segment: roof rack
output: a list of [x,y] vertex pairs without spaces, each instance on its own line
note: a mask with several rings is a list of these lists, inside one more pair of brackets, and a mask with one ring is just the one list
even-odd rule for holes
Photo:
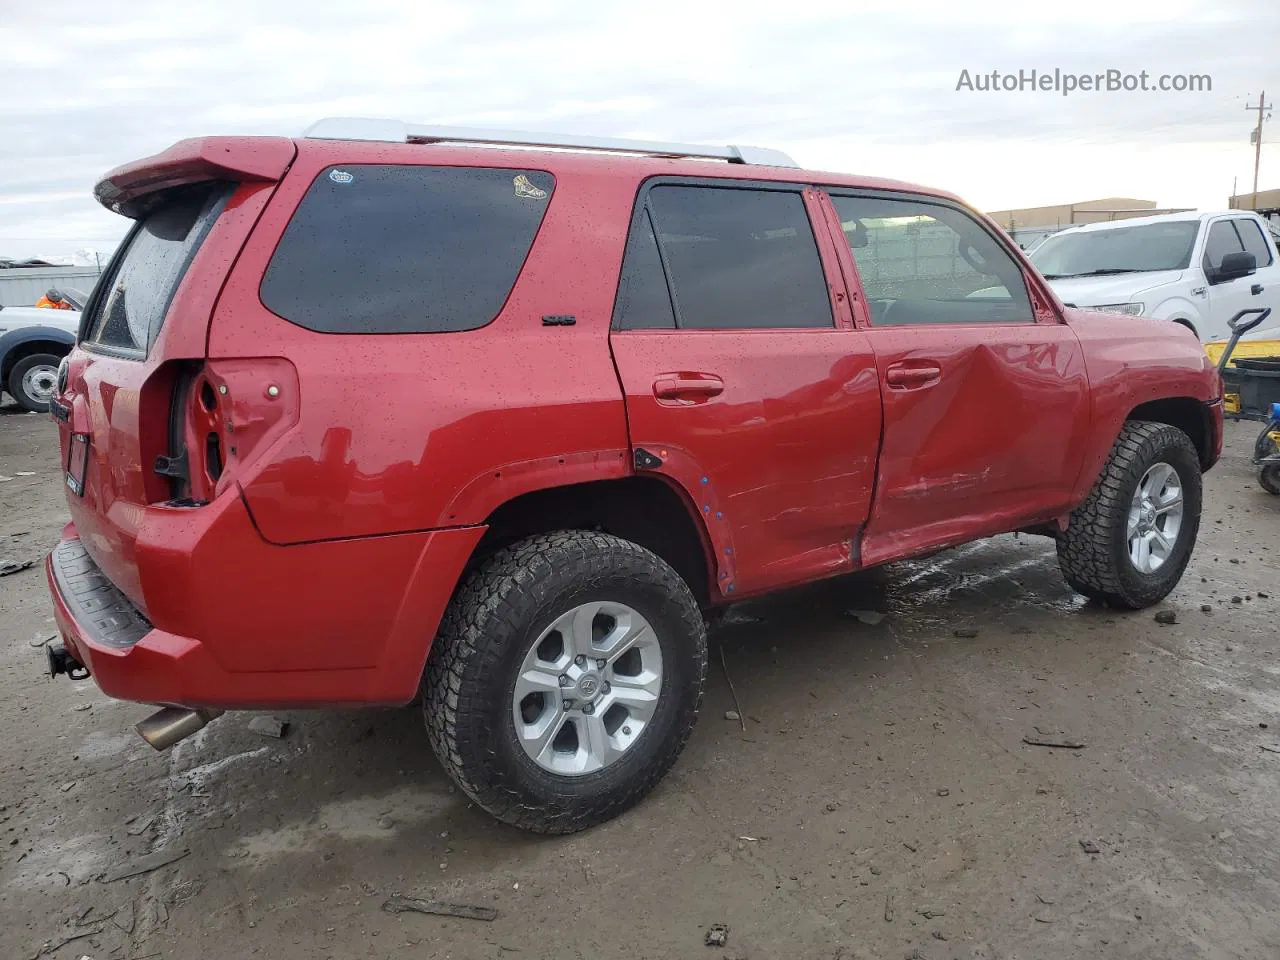
[[720,159],[733,163],[793,167],[799,165],[785,153],[773,149],[734,145],[720,146],[548,133],[537,133],[464,127],[412,124],[397,120],[369,118],[324,118],[307,128],[302,135],[312,139],[357,140],[415,143],[468,143],[627,153],[676,158]]

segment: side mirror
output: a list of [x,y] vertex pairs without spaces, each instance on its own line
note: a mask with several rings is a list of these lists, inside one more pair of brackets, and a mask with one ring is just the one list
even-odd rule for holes
[[1234,252],[1224,255],[1220,265],[1210,278],[1211,283],[1221,283],[1254,274],[1257,268],[1256,256],[1248,252]]
[[860,249],[869,246],[869,234],[866,225],[860,220],[854,220],[852,223],[852,229],[845,229],[846,237],[852,249]]

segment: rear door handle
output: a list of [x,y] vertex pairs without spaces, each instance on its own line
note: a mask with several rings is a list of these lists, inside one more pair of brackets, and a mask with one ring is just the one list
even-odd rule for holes
[[657,378],[653,385],[653,393],[658,399],[684,400],[706,399],[723,393],[724,383],[720,378],[708,375],[694,377],[670,375]]
[[939,381],[942,372],[939,364],[932,362],[915,362],[910,365],[905,363],[892,365],[886,370],[885,381],[889,386],[904,389],[915,389],[930,386]]

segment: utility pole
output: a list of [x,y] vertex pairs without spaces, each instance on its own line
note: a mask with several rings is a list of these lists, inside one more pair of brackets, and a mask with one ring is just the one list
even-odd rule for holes
[[1256,210],[1257,204],[1258,182],[1262,141],[1262,132],[1264,119],[1270,119],[1270,105],[1265,102],[1265,91],[1262,91],[1256,106],[1247,104],[1245,109],[1257,112],[1258,118],[1253,138],[1255,146],[1255,165],[1253,183],[1252,207]]

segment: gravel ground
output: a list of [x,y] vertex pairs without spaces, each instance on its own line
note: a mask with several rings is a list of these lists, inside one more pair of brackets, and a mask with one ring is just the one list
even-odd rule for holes
[[[1202,540],[1182,585],[1161,608],[1177,612],[1175,625],[1091,606],[1065,588],[1047,539],[1005,537],[734,608],[718,633],[747,729],[724,715],[736,708],[716,657],[702,717],[683,759],[647,802],[612,823],[572,838],[534,838],[495,824],[452,788],[431,755],[416,710],[279,714],[290,726],[283,740],[251,731],[249,714],[229,714],[165,755],[152,752],[130,729],[148,708],[105,699],[91,683],[45,678],[40,644],[54,632],[40,567],[0,580],[0,958],[396,958],[957,958],[1255,958],[1280,956],[1280,632],[1280,500],[1259,490],[1246,457],[1256,426],[1228,425],[1228,454],[1208,478]],[[66,519],[52,424],[5,406],[0,417],[0,519],[0,559],[42,560]],[[388,913],[381,906],[395,892],[496,909],[493,921]],[[1023,739],[1075,738],[1080,750],[1030,746]],[[703,941],[713,923],[728,925],[727,944],[712,950]],[[886,613],[875,626],[848,616],[849,609]]]

